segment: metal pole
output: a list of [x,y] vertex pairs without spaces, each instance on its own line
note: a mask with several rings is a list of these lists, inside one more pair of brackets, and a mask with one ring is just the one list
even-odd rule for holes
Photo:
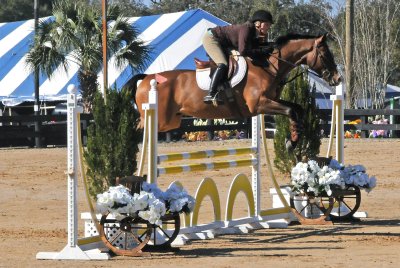
[[[390,110],[393,110],[394,108],[394,104],[395,102],[393,96],[390,100]],[[389,119],[389,123],[391,124],[395,124],[394,115],[390,115]],[[390,137],[392,138],[396,137],[396,131],[394,130],[390,130]]]
[[[34,87],[35,91],[34,93],[35,97],[34,104],[34,114],[35,116],[39,116],[40,115],[39,106],[39,70],[37,66],[36,65],[34,72]],[[41,125],[41,121],[36,117],[35,120],[35,126],[34,130],[35,136],[35,147],[38,148],[42,147],[41,140],[41,130],[40,132]],[[39,0],[34,0],[34,21],[35,35],[37,34],[38,26],[38,10]]]
[[102,18],[103,34],[102,38],[103,48],[103,80],[104,78],[103,95],[105,102],[106,100],[106,94],[108,86],[108,71],[107,52],[107,0],[102,0]]
[[354,13],[354,0],[346,0],[346,58],[346,65],[345,69],[346,81],[346,94],[347,92],[346,101],[346,108],[353,108],[353,101],[352,99],[354,87],[354,77],[353,62],[354,40],[353,42],[354,36],[354,25],[353,21]]

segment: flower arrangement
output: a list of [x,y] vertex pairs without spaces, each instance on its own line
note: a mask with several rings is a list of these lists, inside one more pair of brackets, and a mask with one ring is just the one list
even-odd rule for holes
[[[371,130],[369,136],[369,138],[387,138],[389,133],[387,130]],[[369,120],[369,123],[376,124],[389,124],[389,120],[382,117],[378,115],[375,118],[375,120]]]
[[370,177],[365,173],[366,169],[361,165],[351,165],[345,166],[337,161],[335,160],[331,160],[328,166],[319,167],[318,163],[314,160],[310,160],[305,163],[300,162],[292,169],[291,178],[292,191],[297,194],[312,193],[317,196],[326,194],[326,195],[331,196],[334,189],[344,189],[348,186],[356,186],[369,192],[376,186],[376,178],[372,176]]
[[207,141],[209,140],[208,133],[205,131],[199,131],[195,132],[185,132],[185,133],[182,138],[189,142],[200,141]]
[[361,138],[361,131],[359,130],[353,131],[355,130],[348,130],[346,131],[345,132],[344,137],[347,138],[353,138],[357,139]]
[[122,185],[110,187],[108,191],[97,195],[97,201],[96,203],[97,211],[102,214],[108,213],[112,213],[116,219],[121,219],[129,215],[134,215],[148,221],[152,224],[160,225],[162,224],[161,217],[168,213],[189,213],[193,210],[195,203],[194,198],[187,193],[184,189],[174,184],[165,192],[161,191],[155,184],[151,184],[144,182],[142,185],[142,190],[138,193],[131,194],[128,188]]
[[[214,131],[214,135],[213,140],[219,140],[238,139],[242,139],[247,138],[247,137],[244,131],[232,130],[222,130],[220,131]],[[195,132],[185,132],[185,134],[181,137],[184,139],[189,142],[200,141],[209,141],[210,139],[207,131],[199,131]]]

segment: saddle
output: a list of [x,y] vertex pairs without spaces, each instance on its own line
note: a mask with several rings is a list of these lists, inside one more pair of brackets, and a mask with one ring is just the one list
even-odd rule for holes
[[[230,85],[225,88],[232,88],[241,82],[245,76],[247,72],[247,66],[246,59],[242,56],[236,51],[231,51],[232,54],[228,57],[229,61],[228,62],[228,71],[226,83]],[[210,82],[211,82],[211,78],[217,67],[215,62],[211,61],[205,61],[195,58],[194,60],[196,67],[196,81],[199,88],[203,90],[209,90]]]
[[[217,66],[215,62],[211,60],[207,61],[204,61],[197,58],[194,58],[196,69],[201,70],[210,68],[210,77],[215,70]],[[228,69],[227,80],[230,80],[237,69],[238,67],[238,63],[236,55],[229,55],[228,60]]]

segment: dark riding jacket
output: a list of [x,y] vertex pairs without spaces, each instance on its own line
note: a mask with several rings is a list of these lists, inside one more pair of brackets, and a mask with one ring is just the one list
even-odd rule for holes
[[221,47],[226,50],[231,49],[235,49],[243,56],[247,56],[251,58],[258,58],[266,55],[272,51],[261,46],[262,44],[257,37],[256,29],[254,23],[246,22],[246,23],[238,25],[218,26],[214,28],[210,29],[215,39],[220,43]]

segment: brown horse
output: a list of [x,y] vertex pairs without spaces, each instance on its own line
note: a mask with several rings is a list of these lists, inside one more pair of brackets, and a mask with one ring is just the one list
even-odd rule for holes
[[[157,85],[159,100],[158,128],[161,133],[180,127],[182,115],[186,115],[205,119],[228,118],[245,118],[261,114],[275,115],[279,114],[289,116],[291,127],[290,144],[294,147],[298,140],[301,130],[301,120],[303,112],[300,105],[280,100],[281,91],[289,73],[294,68],[302,64],[306,65],[325,80],[332,86],[338,85],[342,78],[337,70],[335,62],[326,42],[326,35],[318,36],[305,36],[292,34],[278,38],[275,43],[276,47],[274,51],[268,58],[269,63],[268,67],[255,65],[251,59],[246,59],[248,70],[243,80],[237,85],[232,90],[235,101],[233,106],[225,97],[225,104],[216,106],[203,103],[203,97],[208,93],[197,86],[195,70],[175,70],[158,73],[165,80]],[[143,127],[144,112],[141,104],[148,102],[148,94],[150,87],[150,81],[155,78],[156,74],[146,75],[135,75],[126,85],[136,92],[136,101],[141,117],[141,123],[138,127]],[[139,79],[144,79],[137,88],[136,84]]]

